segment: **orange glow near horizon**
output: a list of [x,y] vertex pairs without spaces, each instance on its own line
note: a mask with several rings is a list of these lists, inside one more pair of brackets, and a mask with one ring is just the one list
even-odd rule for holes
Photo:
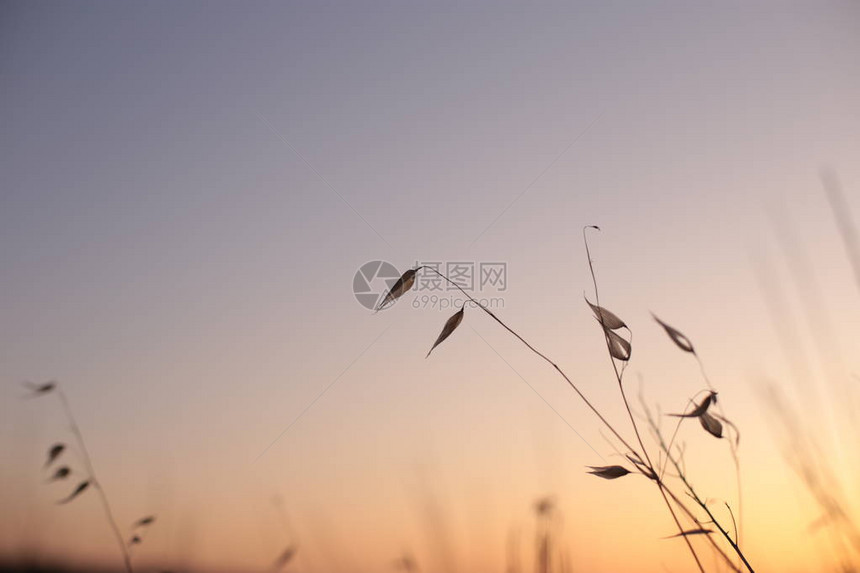
[[[141,516],[158,516],[131,556],[137,568],[208,572],[267,571],[288,546],[299,548],[285,572],[372,573],[396,570],[396,560],[410,555],[423,573],[529,573],[537,568],[542,527],[534,503],[553,500],[550,572],[692,572],[694,563],[654,484],[637,474],[610,481],[588,474],[586,466],[629,465],[613,437],[557,373],[484,313],[468,307],[461,325],[425,359],[459,293],[439,290],[448,307],[438,308],[416,287],[390,308],[374,314],[355,297],[355,272],[366,262],[384,259],[402,271],[419,262],[505,263],[506,287],[477,295],[496,297],[493,312],[558,364],[628,442],[637,444],[599,328],[582,294],[595,299],[581,229],[600,225],[588,238],[602,304],[625,320],[634,336],[623,385],[652,457],[659,451],[643,423],[641,395],[669,435],[677,413],[708,386],[695,358],[673,344],[651,313],[688,335],[728,417],[740,430],[741,500],[729,447],[689,419],[678,433],[690,481],[725,527],[737,519],[742,546],[758,572],[823,573],[860,559],[860,542],[830,535],[837,530],[791,464],[815,462],[828,470],[821,487],[839,498],[846,524],[859,517],[857,436],[859,304],[847,225],[860,221],[859,7],[836,2],[813,6],[690,6],[674,2],[657,5],[433,6],[206,5],[8,4],[0,9],[0,71],[8,88],[0,114],[4,142],[0,186],[0,557],[118,568],[121,554],[93,489],[66,505],[55,505],[86,475],[79,451],[64,452],[72,477],[49,484],[44,454],[54,442],[75,443],[56,393],[28,399],[22,381],[58,380],[67,394],[124,539]],[[825,166],[838,175],[846,202],[834,211],[818,173]],[[702,537],[691,538],[707,572],[727,571]],[[768,394],[773,388],[794,409],[786,429]]]

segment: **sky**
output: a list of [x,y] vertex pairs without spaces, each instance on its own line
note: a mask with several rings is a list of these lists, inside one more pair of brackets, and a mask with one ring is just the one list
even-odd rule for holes
[[[584,225],[601,226],[589,239],[602,303],[625,320],[635,334],[625,384],[637,409],[639,389],[661,413],[678,411],[705,385],[695,359],[676,348],[650,316],[652,311],[691,337],[725,410],[742,432],[743,546],[760,571],[828,571],[832,550],[825,532],[808,532],[819,512],[786,464],[759,389],[773,383],[793,399],[855,500],[857,427],[851,425],[857,371],[858,287],[820,177],[822,167],[837,173],[853,220],[860,220],[860,4],[845,2],[684,2],[434,3],[3,3],[0,7],[0,328],[0,553],[116,565],[119,555],[92,491],[64,507],[54,505],[74,484],[45,484],[44,455],[50,444],[72,439],[55,395],[24,401],[22,381],[58,380],[65,390],[123,531],[142,515],[159,515],[134,560],[202,571],[264,571],[289,542],[299,546],[295,569],[320,573],[386,571],[406,551],[427,571],[504,571],[512,553],[532,569],[536,498],[553,496],[558,510],[557,539],[574,571],[689,571],[690,558],[682,541],[661,539],[676,531],[654,487],[638,475],[610,482],[585,474],[586,466],[621,462],[597,421],[556,374],[485,315],[468,308],[461,327],[425,360],[425,354],[458,301],[418,290],[376,315],[353,296],[354,273],[367,261],[387,261],[402,271],[419,262],[505,263],[506,289],[487,289],[499,316],[563,367],[602,411],[632,439],[600,331],[582,297],[593,290],[582,239]],[[696,488],[737,508],[734,470],[727,446],[688,424],[679,434]]]

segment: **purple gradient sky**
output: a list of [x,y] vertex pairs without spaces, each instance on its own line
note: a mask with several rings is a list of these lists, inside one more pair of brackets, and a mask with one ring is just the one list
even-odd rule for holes
[[[0,9],[0,381],[0,479],[0,552],[34,548],[51,554],[112,559],[115,551],[92,498],[59,510],[37,474],[43,449],[64,431],[54,402],[19,402],[21,379],[63,381],[124,523],[155,510],[162,518],[143,555],[197,565],[267,566],[283,544],[270,496],[283,494],[302,543],[306,571],[371,571],[409,545],[420,555],[449,553],[458,570],[501,570],[509,528],[530,532],[529,503],[540,494],[554,492],[568,517],[564,540],[590,571],[617,571],[629,557],[606,544],[613,529],[649,572],[687,564],[682,549],[635,536],[637,523],[668,535],[672,526],[644,485],[605,488],[582,474],[582,466],[602,461],[526,386],[520,374],[605,457],[611,453],[585,411],[549,372],[476,313],[427,362],[422,358],[448,313],[411,310],[406,304],[372,317],[351,296],[352,275],[363,262],[382,258],[404,268],[419,260],[507,261],[509,280],[503,315],[563,363],[611,415],[623,420],[600,340],[580,295],[591,283],[579,233],[583,225],[600,224],[593,246],[604,301],[637,331],[631,373],[643,373],[649,397],[670,411],[702,386],[695,365],[676,352],[649,318],[652,309],[693,337],[746,439],[749,545],[764,569],[808,571],[821,547],[804,536],[809,511],[795,481],[764,471],[780,462],[751,387],[764,376],[788,376],[750,262],[768,259],[786,280],[773,221],[791,228],[811,258],[839,346],[822,372],[856,372],[857,292],[817,175],[821,164],[837,169],[855,214],[860,210],[860,4],[847,2],[690,5],[681,2],[517,5],[272,3],[4,3]],[[733,495],[725,450],[703,441],[701,482],[725,497]],[[425,498],[433,494],[449,522],[452,549],[432,534]],[[347,372],[260,461],[254,458],[343,370]],[[635,509],[622,527],[606,508],[623,503]]]

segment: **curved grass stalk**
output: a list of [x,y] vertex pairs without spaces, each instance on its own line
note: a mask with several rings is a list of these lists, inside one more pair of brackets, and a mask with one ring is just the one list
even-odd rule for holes
[[133,573],[131,558],[129,551],[115,518],[108,499],[100,482],[96,476],[92,461],[80,429],[74,416],[68,399],[58,383],[56,390],[60,398],[64,411],[76,440],[80,454],[92,485],[98,494],[107,520],[111,528],[121,552],[126,572]]
[[646,410],[648,422],[653,430],[659,445],[667,457],[667,461],[671,462],[677,473],[676,477],[678,477],[686,488],[688,496],[704,511],[712,523],[731,546],[737,556],[750,573],[754,573],[754,570],[743,553],[737,541],[732,539],[727,530],[717,519],[713,514],[703,499],[701,499],[687,479],[684,469],[676,458],[670,453],[669,448],[658,429],[656,423],[651,416],[650,411]]
[[[598,314],[600,324],[603,331],[609,357],[618,385],[623,402],[638,442],[642,449],[643,459],[641,455],[635,454],[647,465],[646,468],[659,490],[662,498],[690,552],[699,570],[704,573],[704,568],[694,547],[688,537],[684,534],[684,530],[672,506],[666,493],[666,487],[662,479],[656,472],[643,440],[629,404],[623,384],[623,369],[619,372],[616,362],[612,355],[609,337],[604,320],[603,312]],[[583,227],[583,239],[595,293],[595,304],[600,307],[599,293],[593,263],[588,245],[586,233],[587,229],[593,228],[599,231],[598,226]],[[636,452],[627,446],[632,452]]]
[[[688,548],[700,572],[704,573],[704,568],[696,551],[687,537],[676,511],[676,507],[681,511],[695,524],[702,525],[700,521],[693,512],[671,489],[664,481],[662,474],[665,470],[665,463],[662,472],[657,471],[646,448],[628,400],[623,383],[624,367],[619,369],[612,355],[609,337],[606,331],[602,315],[598,315],[598,319],[604,331],[608,352],[623,401],[641,452],[632,446],[603,415],[556,362],[540,351],[503,321],[488,308],[472,296],[459,285],[437,269],[424,266],[462,293],[468,301],[480,309],[531,351],[555,369],[588,408],[611,433],[630,453],[628,457],[639,473],[654,481],[669,512]],[[690,491],[690,496],[705,512],[713,523],[727,540],[750,573],[754,571],[738,545],[694,491]],[[714,549],[734,571],[739,572],[739,568],[709,535],[705,537]],[[585,233],[588,226],[582,230],[595,292],[596,303],[599,307],[599,295],[596,279]],[[682,477],[682,481],[688,490],[692,490],[676,460],[671,460]],[[672,456],[660,435],[660,446],[670,458]]]
[[[728,439],[731,454],[735,469],[738,510],[738,517],[736,526],[737,530],[737,543],[740,544],[742,539],[743,525],[743,504],[742,485],[740,469],[740,461],[738,452],[739,436],[737,429],[732,426],[736,435],[734,439]],[[695,350],[693,354],[699,366],[700,372],[710,391],[716,392],[705,370],[703,361]],[[718,411],[724,420],[728,421],[725,415],[721,404],[717,401],[716,406]]]
[[[535,354],[553,367],[576,393],[589,409],[618,440],[626,448],[641,461],[646,461],[640,453],[628,443],[591,402],[566,373],[550,358],[538,350],[519,334],[500,319],[496,315],[468,293],[458,284],[436,269],[431,267],[425,267],[456,288],[473,304],[482,310]],[[636,464],[639,471],[651,479],[656,478],[660,492],[680,533],[684,531],[679,519],[673,508],[665,491],[665,485],[653,472],[653,468],[649,461],[646,466],[652,475],[647,474]],[[704,573],[704,568],[690,541],[686,536],[682,535],[695,561],[700,572]]]

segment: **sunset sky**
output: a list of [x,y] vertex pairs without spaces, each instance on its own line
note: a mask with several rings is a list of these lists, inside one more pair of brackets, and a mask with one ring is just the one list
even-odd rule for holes
[[[860,222],[860,3],[844,2],[641,2],[475,3],[3,2],[0,14],[0,558],[32,554],[68,561],[119,566],[119,554],[93,491],[57,507],[77,482],[45,485],[44,459],[49,445],[72,438],[55,395],[25,401],[22,381],[58,380],[70,398],[102,484],[124,529],[142,515],[158,515],[134,562],[195,571],[264,571],[291,542],[300,548],[292,570],[313,573],[382,573],[404,552],[413,555],[425,573],[504,573],[517,552],[524,573],[534,569],[535,500],[553,495],[560,515],[557,538],[574,572],[691,572],[692,559],[669,516],[654,486],[640,475],[607,482],[585,473],[586,466],[622,463],[599,424],[558,375],[485,315],[470,308],[456,333],[424,358],[452,309],[424,304],[420,290],[375,315],[353,296],[353,275],[367,261],[385,260],[402,271],[420,261],[506,263],[507,289],[494,293],[497,314],[564,369],[628,439],[633,439],[601,334],[582,295],[594,292],[582,240],[583,225],[602,227],[589,238],[603,304],[628,322],[635,336],[625,384],[638,409],[640,381],[649,404],[674,413],[706,385],[694,358],[678,349],[651,317],[652,311],[691,338],[730,418],[742,432],[743,546],[759,572],[833,571],[827,532],[808,530],[821,513],[781,457],[779,438],[759,391],[770,382],[792,397],[854,501],[859,501],[858,425],[851,425],[860,377],[858,285],[819,175],[822,167],[836,172],[854,222]],[[692,422],[681,430],[690,478],[705,497],[738,506],[729,448]],[[710,571],[715,560],[699,540]]]

